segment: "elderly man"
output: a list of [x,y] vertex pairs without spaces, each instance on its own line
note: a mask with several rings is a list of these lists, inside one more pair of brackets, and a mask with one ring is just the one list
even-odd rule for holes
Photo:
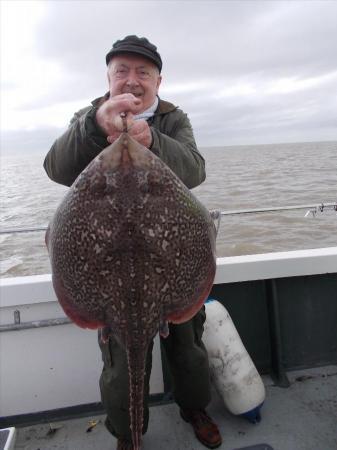
[[[134,36],[128,36],[116,42],[106,56],[109,92],[102,97],[93,101],[92,105],[77,112],[73,118],[68,129],[54,144],[45,158],[44,167],[49,177],[56,182],[69,186],[94,157],[104,148],[119,137],[123,128],[121,113],[126,114],[129,134],[163,160],[180,178],[188,188],[193,188],[205,180],[205,163],[196,146],[191,125],[186,115],[174,105],[159,98],[158,94],[161,78],[162,61],[156,47],[145,38]],[[161,339],[161,344],[166,356],[172,377],[175,400],[179,406],[182,418],[191,424],[198,439],[208,448],[215,448],[221,445],[221,437],[217,427],[205,411],[210,399],[210,385],[207,353],[201,339],[205,317],[204,307],[189,321],[183,324],[169,326],[169,336]],[[104,365],[100,381],[102,401],[107,413],[106,425],[108,429],[117,439],[117,450],[132,450],[129,418],[128,397],[128,384],[126,352],[111,335],[106,343],[100,343]],[[148,403],[150,374],[152,361],[152,344],[147,356],[145,386],[144,424],[143,433],[147,431],[149,415]]]

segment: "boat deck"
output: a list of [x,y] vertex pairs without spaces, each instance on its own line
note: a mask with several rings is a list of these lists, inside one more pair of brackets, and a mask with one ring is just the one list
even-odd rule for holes
[[[233,416],[226,411],[215,391],[208,411],[220,427],[223,438],[222,450],[337,450],[337,365],[301,371],[288,372],[288,376],[291,384],[289,388],[277,388],[268,375],[263,377],[266,388],[266,400],[262,410],[262,421],[258,424],[254,425],[241,418]],[[15,450],[115,450],[117,441],[104,428],[104,416],[91,416],[66,421],[43,424],[17,429]],[[176,403],[151,407],[149,429],[143,440],[143,450],[202,450],[206,448],[195,439],[191,427],[180,418]],[[97,421],[97,425],[89,432],[87,432],[91,420]]]

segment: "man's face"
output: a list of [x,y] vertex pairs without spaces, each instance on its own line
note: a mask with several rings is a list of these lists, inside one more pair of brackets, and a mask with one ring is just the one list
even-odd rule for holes
[[113,96],[126,93],[131,93],[141,100],[142,103],[140,107],[139,113],[144,111],[150,107],[154,102],[160,85],[161,79],[158,68],[149,60],[140,56],[131,54],[121,54],[113,57],[108,66],[108,75],[110,96]]

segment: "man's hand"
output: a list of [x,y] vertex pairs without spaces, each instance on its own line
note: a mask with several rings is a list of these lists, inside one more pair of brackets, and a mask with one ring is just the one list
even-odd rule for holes
[[[129,122],[128,123],[128,134],[139,143],[145,147],[150,148],[152,141],[152,134],[150,128],[148,124],[145,120],[138,120]],[[121,132],[119,132],[118,136],[114,135],[110,135],[107,139],[109,143],[113,143],[119,136]]]
[[100,106],[96,113],[96,121],[101,128],[108,136],[112,138],[112,142],[117,139],[123,130],[123,123],[119,113],[123,112],[127,112],[127,127],[131,126],[133,115],[139,113],[139,108],[141,104],[140,100],[132,94],[128,93],[111,97]]

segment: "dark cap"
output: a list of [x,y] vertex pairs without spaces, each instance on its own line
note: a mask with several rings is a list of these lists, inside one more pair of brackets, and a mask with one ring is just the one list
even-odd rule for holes
[[162,68],[162,61],[156,46],[149,42],[149,40],[144,37],[140,38],[135,35],[128,35],[124,39],[116,41],[113,45],[112,49],[107,53],[106,58],[106,64],[108,65],[113,56],[123,53],[134,53],[140,55],[149,59],[157,66],[160,73]]

